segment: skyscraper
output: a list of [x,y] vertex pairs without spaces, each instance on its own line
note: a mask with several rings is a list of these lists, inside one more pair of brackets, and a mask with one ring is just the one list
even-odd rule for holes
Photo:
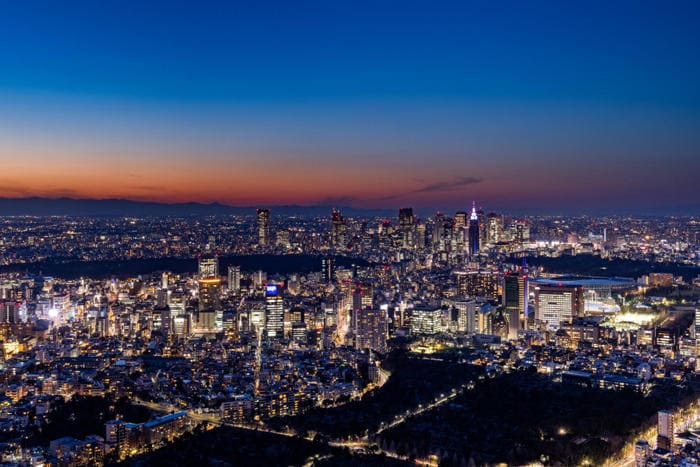
[[503,220],[503,216],[495,213],[489,213],[487,216],[486,237],[486,241],[491,244],[494,244],[504,240],[503,235],[503,228],[504,224]]
[[674,443],[674,431],[673,414],[669,411],[663,410],[658,412],[658,426],[657,447],[662,449],[671,450]]
[[206,258],[200,258],[198,262],[198,273],[200,278],[210,278],[219,276],[219,269],[218,258],[204,257]]
[[234,266],[233,264],[228,267],[228,287],[229,291],[235,293],[240,291],[240,286],[241,270],[239,265]]
[[331,247],[338,250],[346,248],[346,222],[344,218],[339,210],[333,210],[331,218]]
[[405,248],[413,248],[414,244],[414,220],[413,209],[409,207],[410,208],[400,208],[399,213],[399,228],[401,233],[402,247]]
[[469,222],[469,247],[468,245],[470,255],[476,255],[479,250],[479,220],[476,208],[475,201],[473,204]]
[[207,332],[212,332],[217,330],[217,318],[223,313],[220,304],[220,289],[221,279],[217,277],[200,278],[198,282],[199,288],[199,307],[197,323],[197,327],[198,331]]
[[321,259],[322,263],[321,279],[325,283],[332,283],[334,278],[335,260],[333,257],[325,257]]
[[265,290],[265,323],[267,337],[278,340],[284,338],[284,304],[282,290],[277,284],[267,284]]
[[270,212],[268,209],[258,209],[257,212],[258,246],[263,247],[269,246],[270,242],[270,228],[269,224]]
[[507,274],[504,276],[503,297],[503,304],[508,323],[508,339],[516,339],[518,331],[526,326],[528,301],[528,286],[527,271],[524,267],[523,270],[516,273]]
[[387,309],[368,307],[357,311],[355,347],[358,349],[369,349],[381,352],[386,351],[387,321]]

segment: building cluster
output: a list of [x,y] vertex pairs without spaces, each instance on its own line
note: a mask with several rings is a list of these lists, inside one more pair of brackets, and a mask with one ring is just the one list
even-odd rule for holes
[[[3,263],[30,263],[56,256],[87,261],[171,257],[198,257],[196,270],[186,272],[160,271],[111,277],[85,272],[66,277],[10,272],[0,275],[0,426],[6,440],[19,439],[51,409],[51,402],[81,395],[131,398],[165,412],[199,413],[225,423],[256,426],[273,417],[298,414],[312,407],[342,404],[385,382],[386,374],[376,362],[395,346],[406,346],[422,354],[449,347],[473,349],[464,360],[498,371],[530,366],[564,384],[611,389],[631,388],[645,394],[659,380],[683,382],[696,369],[700,322],[699,303],[681,296],[650,297],[642,293],[649,288],[692,289],[694,283],[676,275],[651,272],[642,277],[616,278],[553,275],[527,263],[526,256],[563,256],[589,252],[603,257],[698,263],[698,222],[675,220],[660,224],[637,219],[605,218],[509,218],[473,206],[468,210],[421,219],[409,208],[400,209],[397,219],[346,217],[337,209],[324,219],[277,219],[269,209],[259,209],[254,217],[167,219],[5,219],[0,251]],[[171,423],[186,423],[180,415],[154,425],[111,421],[102,442],[97,437],[57,439],[49,449],[57,458],[105,455],[115,449],[121,454],[171,440]],[[313,254],[314,268],[299,267],[297,272],[242,268],[230,254]]]

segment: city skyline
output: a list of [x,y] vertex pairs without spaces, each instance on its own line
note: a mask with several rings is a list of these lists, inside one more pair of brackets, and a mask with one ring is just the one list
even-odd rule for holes
[[473,199],[499,210],[539,209],[569,213],[588,210],[636,211],[700,205],[696,181],[700,168],[700,97],[697,92],[700,65],[696,52],[698,7],[693,2],[593,4],[584,9],[571,5],[556,10],[545,2],[495,6],[419,3],[365,7],[319,4],[293,8],[281,4],[255,8],[212,2],[196,8],[172,3],[126,9],[121,5],[78,2],[66,7],[10,5],[0,21],[0,57],[0,148],[2,197],[122,198],[142,201],[219,203],[241,206],[301,204],[364,208],[466,209]]

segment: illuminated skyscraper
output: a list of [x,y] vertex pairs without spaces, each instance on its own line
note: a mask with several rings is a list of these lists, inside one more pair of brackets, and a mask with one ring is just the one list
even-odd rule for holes
[[494,244],[504,240],[503,235],[503,228],[504,224],[503,220],[503,216],[499,215],[495,213],[490,213],[487,215],[486,236],[486,241],[491,244]]
[[512,237],[514,241],[520,244],[524,243],[529,241],[530,237],[530,227],[526,221],[521,220],[514,223],[511,228],[512,230]]
[[674,442],[674,431],[673,414],[669,411],[663,410],[658,412],[658,426],[657,447],[668,450],[672,449]]
[[358,349],[369,349],[381,352],[386,351],[387,322],[387,309],[368,307],[357,311],[355,347]]
[[200,258],[198,262],[198,273],[200,278],[204,278],[219,277],[219,271],[218,258],[213,258],[209,257],[207,258]]
[[331,257],[325,257],[321,259],[322,263],[321,278],[324,283],[329,283],[333,282],[334,277],[335,263],[335,259]]
[[240,285],[241,271],[240,266],[236,265],[237,266],[231,265],[228,268],[228,287],[229,291],[235,293],[240,291]]
[[270,227],[269,225],[270,213],[268,209],[258,209],[257,212],[258,246],[263,247],[269,246],[270,242]]
[[470,255],[476,255],[479,250],[479,220],[476,208],[475,202],[474,201],[470,217],[469,224],[469,247],[468,245]]
[[467,221],[468,217],[466,212],[460,211],[455,214],[454,219],[453,232],[452,232],[454,241],[456,242],[456,247],[458,251],[464,251],[468,249],[468,241],[467,237],[468,227]]
[[504,278],[503,293],[503,305],[505,309],[505,313],[508,323],[508,338],[513,339],[517,338],[518,331],[526,327],[527,318],[528,296],[528,285],[527,270],[525,267],[518,273],[505,274]]
[[333,210],[331,218],[331,247],[338,250],[346,248],[347,244],[346,235],[346,222],[340,211],[336,210]]
[[418,223],[416,227],[415,244],[417,248],[424,248],[426,244],[426,224],[422,222]]
[[400,208],[399,213],[399,228],[401,233],[402,247],[405,248],[413,248],[414,244],[414,221],[415,221],[412,208]]
[[284,338],[284,304],[282,290],[278,285],[272,284],[267,284],[265,290],[265,317],[266,315],[265,324],[267,337],[278,340]]
[[369,284],[357,284],[352,296],[353,311],[359,310],[369,306],[369,307],[373,307],[373,287]]
[[197,330],[205,332],[212,332],[217,330],[217,318],[223,314],[220,304],[220,291],[221,279],[218,277],[203,278],[198,280],[199,290],[199,309],[197,323]]
[[466,228],[467,226],[467,213],[463,211],[459,211],[455,214],[454,221],[454,226],[455,230],[460,229]]

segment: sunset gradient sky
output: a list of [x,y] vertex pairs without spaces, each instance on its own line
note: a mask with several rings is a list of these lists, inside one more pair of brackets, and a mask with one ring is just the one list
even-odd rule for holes
[[399,1],[327,2],[147,2],[108,1],[62,2],[7,2],[0,17],[0,197],[32,196],[218,202],[240,205],[273,204],[325,204],[377,207],[413,206],[446,209],[466,207],[473,198],[489,208],[518,209],[530,207],[575,210],[599,207],[624,209],[700,204],[700,1],[540,2],[536,1],[426,2]]

